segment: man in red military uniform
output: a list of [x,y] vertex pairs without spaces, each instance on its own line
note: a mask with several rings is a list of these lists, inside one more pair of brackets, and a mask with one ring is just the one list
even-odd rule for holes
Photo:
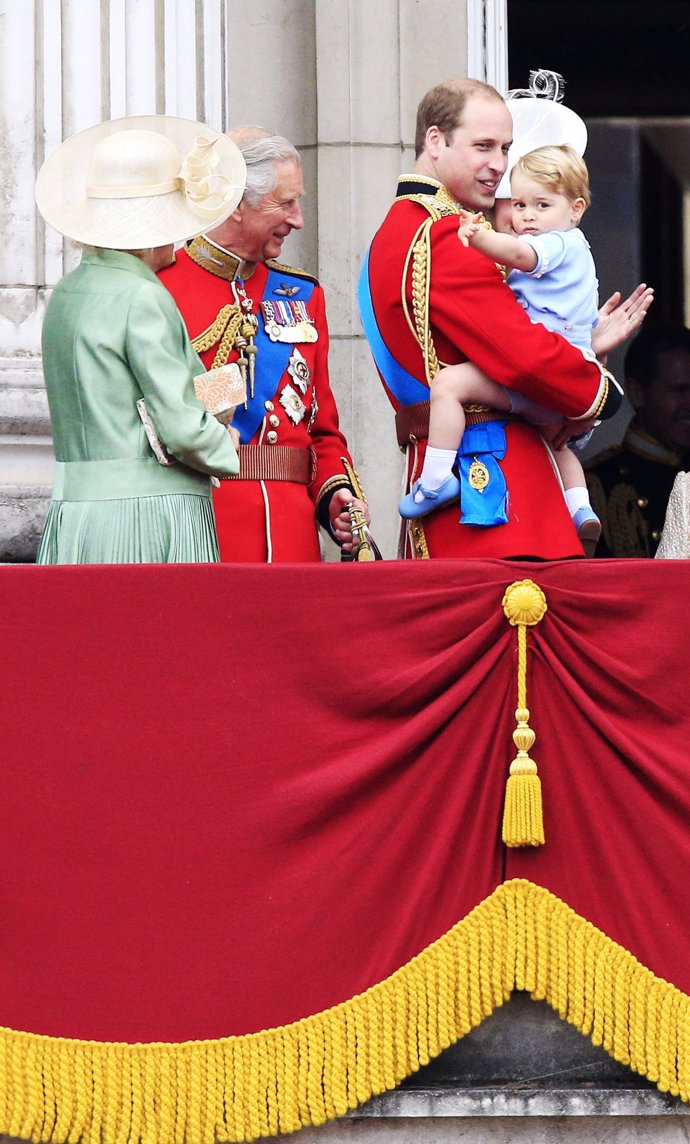
[[[410,485],[421,473],[428,429],[428,384],[440,366],[469,359],[502,385],[587,426],[592,419],[610,416],[620,404],[621,392],[599,362],[588,360],[559,336],[529,321],[495,263],[462,245],[457,236],[459,210],[486,211],[493,207],[496,190],[505,170],[512,137],[512,120],[506,104],[493,87],[468,79],[439,85],[424,96],[418,110],[414,173],[401,177],[396,199],[370,246],[360,285],[361,316],[384,385],[395,410],[399,441],[408,451],[408,477]],[[473,438],[470,484],[487,495],[504,482],[508,495],[508,523],[484,527],[460,524],[458,505],[453,503],[407,525],[405,555],[416,557],[528,557],[554,559],[584,554],[568,512],[550,453],[536,428],[519,417],[481,409],[466,414]]]
[[300,199],[304,191],[300,156],[287,140],[258,128],[245,128],[232,133],[247,162],[247,182],[243,200],[224,225],[192,241],[159,276],[177,302],[194,344],[207,369],[237,361],[247,379],[247,404],[238,408],[232,421],[240,436],[238,477],[222,480],[213,497],[222,562],[318,561],[320,557],[317,519],[347,551],[353,538],[347,505],[352,501],[368,517],[367,506],[357,499],[347,469],[352,463],[339,423],[328,371],[329,339],[323,290],[312,276],[276,262],[288,233],[303,226]]

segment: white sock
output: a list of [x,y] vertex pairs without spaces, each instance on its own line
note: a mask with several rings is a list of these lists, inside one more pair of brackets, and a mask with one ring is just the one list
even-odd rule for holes
[[[450,474],[457,455],[457,450],[446,450],[427,446],[421,477],[421,483],[425,489],[434,491],[440,487]],[[415,496],[415,501],[420,502],[425,498],[418,492]]]
[[565,500],[571,516],[574,516],[578,509],[590,506],[588,490],[586,487],[575,487],[565,490]]

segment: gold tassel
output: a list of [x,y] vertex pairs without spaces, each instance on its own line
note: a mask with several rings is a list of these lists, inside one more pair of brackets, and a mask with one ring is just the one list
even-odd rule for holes
[[505,592],[502,603],[504,612],[510,623],[518,628],[518,678],[517,682],[518,704],[515,714],[517,726],[512,735],[518,753],[511,764],[506,789],[502,829],[502,840],[510,848],[544,845],[545,840],[543,820],[541,782],[534,762],[528,754],[537,736],[529,726],[530,712],[526,705],[527,627],[536,625],[543,617],[547,609],[546,599],[541,589],[531,579],[512,583]]

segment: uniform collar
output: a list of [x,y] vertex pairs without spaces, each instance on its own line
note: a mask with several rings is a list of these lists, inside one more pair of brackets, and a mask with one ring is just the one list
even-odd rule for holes
[[186,247],[186,252],[190,258],[204,269],[218,277],[231,282],[238,279],[245,280],[249,278],[254,271],[257,263],[245,261],[234,253],[219,246],[206,235],[200,235],[192,240]]
[[396,197],[421,194],[426,195],[436,195],[442,191],[448,194],[442,184],[434,178],[418,174],[404,174],[399,177],[398,186],[396,193]]
[[404,198],[421,197],[440,209],[445,214],[457,214],[461,205],[441,182],[429,176],[414,173],[400,175],[396,192],[396,198]]
[[683,456],[668,448],[643,429],[636,417],[634,417],[627,429],[625,435],[625,446],[631,451],[648,460],[678,468],[683,460]]

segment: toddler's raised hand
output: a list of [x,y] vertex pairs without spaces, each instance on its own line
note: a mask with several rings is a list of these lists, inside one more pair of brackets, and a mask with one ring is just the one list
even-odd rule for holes
[[470,245],[471,240],[485,222],[484,215],[480,212],[473,214],[464,211],[458,230],[458,236],[462,244],[466,247]]

